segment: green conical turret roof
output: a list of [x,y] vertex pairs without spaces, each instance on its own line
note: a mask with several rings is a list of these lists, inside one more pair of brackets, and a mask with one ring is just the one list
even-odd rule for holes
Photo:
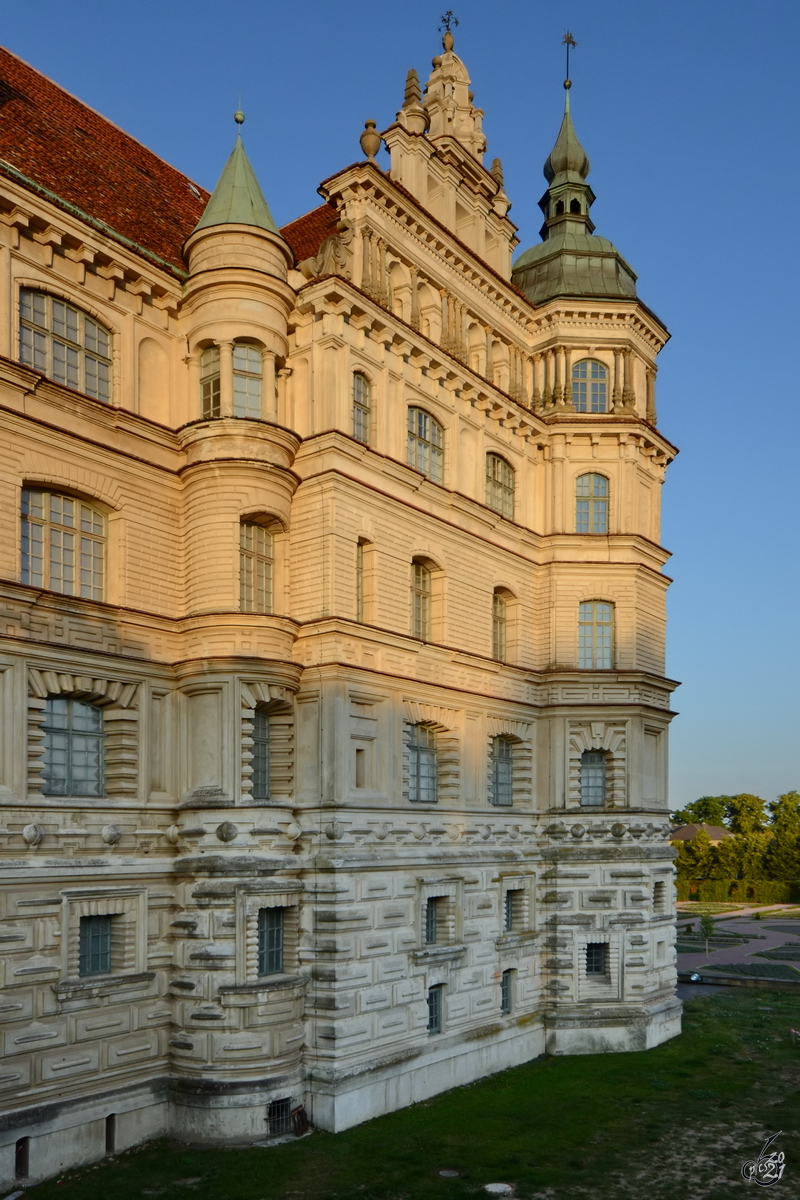
[[278,235],[278,230],[244,149],[241,136],[237,134],[236,143],[195,231],[217,225],[234,224],[254,226]]

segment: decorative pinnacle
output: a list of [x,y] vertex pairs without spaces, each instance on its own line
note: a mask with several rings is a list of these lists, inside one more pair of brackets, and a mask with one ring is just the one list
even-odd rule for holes
[[244,123],[245,119],[245,114],[239,108],[234,115],[234,119],[236,123],[240,126]]
[[412,68],[408,71],[406,81],[403,107],[407,107],[411,104],[419,104],[421,101],[421,92],[419,80],[416,69]]

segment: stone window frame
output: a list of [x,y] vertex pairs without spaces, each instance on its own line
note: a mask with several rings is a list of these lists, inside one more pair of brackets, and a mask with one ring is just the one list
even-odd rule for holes
[[[62,889],[61,964],[61,979],[63,983],[102,984],[112,978],[136,976],[147,970],[147,901],[148,891],[146,887],[92,887]],[[80,918],[88,916],[109,916],[115,918],[112,924],[111,968],[109,975],[80,976],[79,972]]]
[[[570,722],[567,741],[567,809],[585,814],[591,812],[602,813],[623,808],[627,805],[627,751],[628,733],[627,722]],[[606,803],[601,806],[588,807],[581,805],[581,757],[584,751],[603,751],[606,756]]]
[[76,797],[45,796],[42,791],[44,736],[43,724],[47,697],[66,696],[96,705],[103,710],[104,738],[104,795],[90,798],[98,803],[108,799],[129,799],[137,797],[139,777],[139,682],[116,680],[46,668],[28,668],[27,772],[27,795],[29,799],[74,803]]
[[[285,686],[249,680],[241,682],[241,802],[258,806],[285,805],[290,802],[294,792],[295,774],[295,717],[292,691]],[[268,718],[269,732],[269,796],[265,798],[253,798],[251,794],[252,782],[252,735],[256,708],[265,712]]]
[[402,744],[402,757],[403,767],[402,784],[404,801],[409,803],[410,766],[410,730],[413,725],[425,725],[437,732],[438,786],[437,801],[439,805],[458,806],[460,790],[460,740],[458,730],[459,712],[441,707],[404,699],[403,705],[404,713]]
[[[619,937],[611,932],[599,930],[576,931],[574,946],[576,958],[575,967],[578,999],[582,1001],[597,999],[615,999],[619,997],[620,987],[621,949]],[[586,949],[589,943],[601,943],[607,947],[606,952],[607,973],[603,975],[588,975],[586,969]]]
[[[532,726],[528,723],[490,716],[487,721],[486,785],[488,803],[496,807],[511,810],[526,801],[533,801],[533,763]],[[494,741],[498,736],[510,742],[512,747],[512,805],[497,806],[493,796],[493,749]]]
[[[303,886],[300,881],[281,879],[271,883],[265,882],[240,884],[235,888],[236,930],[236,984],[268,988],[276,982],[299,974],[300,915]],[[283,972],[264,976],[258,974],[258,913],[263,908],[283,908],[284,912]]]
[[[435,878],[423,877],[417,878],[417,896],[416,903],[418,938],[420,951],[433,951],[447,947],[454,947],[460,945],[463,939],[463,878],[456,876]],[[440,927],[444,936],[437,936],[437,941],[430,943],[426,941],[426,924],[427,906],[429,900],[443,901],[437,914],[437,935]]]

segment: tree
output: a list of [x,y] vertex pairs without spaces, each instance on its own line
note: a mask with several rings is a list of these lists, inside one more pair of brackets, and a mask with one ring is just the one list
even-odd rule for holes
[[726,812],[726,806],[730,801],[732,797],[724,796],[704,796],[672,814],[672,820],[677,825],[683,825],[693,823],[705,823],[711,825],[721,825],[725,822]]
[[778,880],[800,879],[800,795],[795,790],[782,795],[768,805],[772,838],[764,856],[764,869],[767,878]]
[[706,944],[706,955],[709,951],[708,942],[714,931],[714,922],[712,916],[708,913],[701,915],[700,922],[700,928],[701,936],[704,937]]
[[760,797],[745,793],[726,798],[725,815],[726,821],[731,831],[737,834],[748,834],[764,830],[767,824],[764,801]]
[[678,843],[676,863],[677,879],[694,880],[709,878],[709,874],[712,864],[712,847],[710,839],[707,833],[701,829],[696,836],[688,841]]

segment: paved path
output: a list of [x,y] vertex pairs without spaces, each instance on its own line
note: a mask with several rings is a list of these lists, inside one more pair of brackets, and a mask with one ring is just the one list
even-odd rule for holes
[[[757,956],[758,952],[790,944],[800,946],[800,919],[781,919],[782,908],[798,908],[788,905],[766,911],[762,909],[754,910],[763,913],[763,919],[756,921],[747,914],[722,914],[725,932],[740,932],[754,939],[743,944],[715,950],[677,954],[677,969],[681,972],[695,972],[704,967],[717,968],[729,964],[758,964],[765,967],[782,964],[792,967],[800,968],[800,960],[763,959]],[[677,915],[682,924],[687,915],[697,930],[697,918],[684,912]],[[775,932],[768,927],[781,924],[785,925],[788,932]],[[796,933],[789,932],[796,929]]]

